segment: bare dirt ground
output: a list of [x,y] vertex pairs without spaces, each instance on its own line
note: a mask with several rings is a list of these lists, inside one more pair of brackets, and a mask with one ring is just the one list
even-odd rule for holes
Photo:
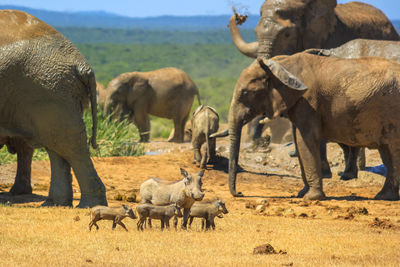
[[[266,148],[255,148],[243,143],[239,163],[243,170],[238,175],[237,188],[246,196],[242,198],[234,198],[230,195],[227,183],[227,176],[229,146],[227,138],[217,141],[217,152],[221,160],[216,166],[209,165],[204,177],[203,187],[209,200],[218,197],[225,201],[230,212],[225,218],[216,220],[217,229],[215,238],[236,244],[238,249],[219,245],[210,234],[199,249],[203,252],[187,256],[187,261],[179,261],[185,265],[252,265],[256,264],[289,266],[302,265],[346,266],[351,265],[378,265],[395,266],[399,264],[400,244],[400,202],[378,201],[372,199],[383,186],[384,176],[360,170],[358,180],[341,181],[336,174],[344,169],[344,162],[341,150],[337,144],[328,144],[328,155],[334,176],[330,179],[324,179],[324,189],[328,200],[308,202],[295,197],[303,185],[301,179],[297,158],[290,158],[287,153],[293,149],[293,145],[271,145]],[[123,203],[136,207],[137,203],[115,200],[127,195],[138,194],[139,185],[149,177],[159,177],[169,180],[180,179],[180,166],[191,172],[200,171],[192,163],[191,143],[173,144],[162,141],[153,141],[145,145],[146,155],[138,157],[94,158],[94,163],[99,175],[106,186],[109,205],[119,205]],[[34,195],[13,197],[7,193],[13,182],[16,164],[0,165],[0,202],[19,207],[38,207],[44,201],[49,185],[50,169],[48,161],[39,161],[32,164],[32,183],[34,187]],[[268,242],[282,252],[275,255],[252,255],[253,248]],[[377,151],[367,150],[367,166],[374,166],[382,164]],[[67,211],[68,215],[79,214],[82,220],[78,222],[86,232],[88,220],[81,211],[73,212]],[[124,257],[117,257],[112,263],[105,258],[94,262],[100,265],[108,265],[116,262],[122,264]],[[176,266],[179,262],[169,262],[168,257],[163,256],[161,261],[150,261],[152,265],[166,264]],[[79,188],[74,178],[74,205],[79,204]],[[206,256],[215,253],[216,248],[224,255],[223,260]],[[194,236],[182,236],[182,230],[176,238],[193,240]],[[6,206],[0,208],[0,217],[9,213]],[[126,222],[128,228],[134,230],[136,222]],[[158,245],[151,250],[163,252],[163,248]],[[141,262],[136,261],[129,264],[146,265],[146,261]],[[128,253],[136,253],[134,246],[128,248]],[[180,251],[176,257],[188,254],[184,251]],[[38,265],[52,262],[39,260]],[[103,226],[109,229],[110,223],[105,222]],[[37,209],[29,210],[24,212],[35,213]],[[197,225],[196,236],[200,231]]]

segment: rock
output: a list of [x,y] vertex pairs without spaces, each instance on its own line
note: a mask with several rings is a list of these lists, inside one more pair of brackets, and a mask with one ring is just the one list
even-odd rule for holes
[[254,254],[277,254],[277,253],[273,247],[269,244],[264,244],[259,246],[258,246],[254,248],[253,253]]
[[265,210],[265,206],[260,204],[261,205],[257,205],[255,209],[257,213],[258,212],[261,213]]
[[271,254],[279,254],[286,255],[287,253],[286,251],[280,250],[277,252],[269,243],[258,246],[253,249],[253,254],[262,254],[266,255]]
[[247,201],[245,204],[245,208],[251,209],[255,209],[256,207],[256,203],[253,201]]
[[136,202],[136,194],[132,192],[131,192],[127,194],[126,197],[126,201],[129,202]]
[[118,201],[122,201],[123,199],[123,195],[118,192],[114,195],[113,199]]

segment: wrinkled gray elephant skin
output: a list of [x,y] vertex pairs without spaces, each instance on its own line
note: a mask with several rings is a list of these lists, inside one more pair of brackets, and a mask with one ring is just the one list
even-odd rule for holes
[[376,57],[368,57],[356,59],[347,59],[319,56],[306,53],[300,53],[290,56],[280,56],[270,59],[259,59],[243,71],[236,85],[229,113],[230,156],[229,163],[229,185],[231,193],[239,197],[241,193],[236,192],[236,174],[240,144],[241,129],[244,123],[263,112],[271,119],[286,114],[296,127],[297,143],[304,187],[298,194],[312,200],[325,198],[322,187],[320,150],[319,145],[322,139],[356,147],[366,147],[379,150],[383,162],[388,170],[385,183],[381,191],[376,195],[376,199],[399,200],[399,191],[400,173],[397,167],[400,161],[400,119],[398,115],[400,111],[400,64],[394,61]]
[[141,142],[148,142],[150,135],[150,127],[149,114],[163,118],[172,119],[174,123],[174,135],[167,141],[174,142],[183,142],[184,138],[184,127],[189,115],[190,111],[195,95],[197,95],[199,104],[201,104],[198,90],[195,84],[185,72],[176,68],[165,68],[148,72],[136,72],[124,73],[111,80],[107,88],[108,96],[105,105],[105,112],[108,114],[119,109],[121,119],[127,116],[138,127]]
[[85,127],[82,117],[82,110],[87,107],[90,99],[93,123],[92,146],[96,146],[97,113],[96,92],[96,83],[93,70],[81,54],[64,36],[48,25],[36,18],[24,12],[9,10],[1,10],[0,15],[0,47],[0,91],[2,96],[0,100],[0,136],[13,138],[18,137],[24,139],[31,148],[45,147],[49,155],[51,167],[51,181],[48,199],[43,205],[72,205],[72,185],[71,166],[74,171],[80,187],[81,195],[79,207],[93,206],[98,204],[107,205],[104,186],[99,177],[90,158]]
[[[258,56],[268,58],[279,55],[288,55],[312,48],[322,48],[327,49],[337,47],[351,40],[358,38],[385,40],[400,40],[399,36],[389,19],[378,9],[368,4],[357,2],[352,2],[338,5],[336,0],[266,0],[260,8],[260,19],[255,31],[258,41],[251,43],[247,43],[242,39],[237,24],[244,23],[243,17],[236,14],[231,17],[229,24],[233,41],[238,50],[246,56],[254,58]],[[253,141],[261,136],[261,126],[257,123],[258,119],[250,124],[249,133]],[[328,177],[330,172],[328,162],[324,159],[325,172]],[[354,159],[351,166],[357,166]],[[322,150],[326,149],[326,145],[321,145]],[[356,152],[344,147],[346,151]],[[347,170],[352,167],[346,165]],[[348,173],[349,177],[353,175]]]

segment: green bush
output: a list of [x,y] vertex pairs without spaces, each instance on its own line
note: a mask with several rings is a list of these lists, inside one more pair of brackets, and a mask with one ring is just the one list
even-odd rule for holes
[[[145,154],[143,145],[138,144],[139,136],[137,129],[134,125],[126,120],[119,122],[114,120],[110,120],[110,116],[104,116],[102,109],[99,107],[97,116],[98,120],[98,125],[97,140],[99,148],[96,150],[90,147],[91,156],[103,157],[116,156],[136,156]],[[4,146],[0,151],[0,165],[13,162],[16,162],[18,156],[8,153],[6,146]],[[48,160],[48,156],[45,148],[35,149],[33,160]],[[91,114],[89,110],[84,112],[84,121],[86,125],[88,138],[90,138],[92,125]]]
[[[126,120],[120,121],[110,119],[111,115],[105,116],[101,108],[99,108],[97,116],[98,122],[98,128],[97,137],[98,149],[91,148],[91,156],[103,157],[118,156],[136,156],[144,154],[144,146],[138,143],[139,139],[139,134],[137,128],[131,123]],[[87,134],[89,138],[91,135],[91,129],[92,121],[90,112],[86,111],[84,114],[84,119],[87,129]]]

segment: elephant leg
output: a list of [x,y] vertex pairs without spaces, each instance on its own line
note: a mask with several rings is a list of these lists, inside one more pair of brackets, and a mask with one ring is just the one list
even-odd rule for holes
[[185,230],[187,229],[187,224],[190,212],[190,208],[184,208],[183,212],[183,216],[182,229],[186,229]]
[[331,178],[332,176],[332,174],[327,157],[327,142],[324,140],[320,142],[320,148],[321,162],[321,166],[322,178]]
[[15,148],[17,155],[17,171],[14,184],[9,192],[13,195],[30,194],[32,193],[31,178],[31,166],[34,149],[27,145],[27,144],[24,140],[17,138],[13,138],[12,142]]
[[355,147],[351,147],[343,144],[339,144],[341,147],[343,151],[345,159],[345,171],[338,174],[342,177],[339,179],[343,180],[347,180],[356,179],[358,176],[357,159],[359,152],[360,148]]
[[173,119],[174,127],[174,135],[172,139],[168,140],[168,142],[174,142],[181,143],[185,140],[183,140],[184,134],[184,126],[186,121],[185,117],[184,119],[179,118],[175,118]]
[[[299,157],[298,157],[301,173],[302,178],[304,186],[298,193],[297,197],[304,197],[304,196],[309,190],[309,185],[306,179],[305,174],[303,163],[301,158]],[[296,128],[293,126],[292,125],[293,137],[295,144],[295,148],[296,153],[298,153],[297,150],[298,145],[297,143],[296,132]]]
[[77,179],[80,188],[81,194],[80,204],[76,207],[82,208],[91,207],[98,205],[107,205],[106,192],[105,187],[98,175],[89,156],[85,157],[77,158],[71,160],[71,165],[73,169]]
[[198,168],[202,157],[200,152],[201,146],[200,142],[197,140],[193,140],[192,143],[193,150],[194,156],[193,163],[196,164],[196,165]]
[[262,132],[264,125],[258,122],[264,118],[264,115],[259,115],[249,122],[247,126],[247,134],[251,141],[253,142],[260,138],[262,134]]
[[297,142],[296,132],[296,128],[293,123],[292,125],[292,129],[293,141],[295,145],[295,150],[289,152],[289,156],[292,157],[298,157]]
[[361,147],[358,154],[357,161],[357,166],[359,170],[365,170],[366,166],[366,162],[365,149],[364,147]]
[[400,147],[396,148],[392,147],[389,145],[384,145],[379,148],[379,152],[381,156],[383,162],[387,169],[387,173],[385,182],[383,187],[379,193],[375,197],[375,199],[382,200],[399,200],[399,194],[400,172]]
[[51,168],[51,179],[49,192],[48,199],[41,205],[46,206],[72,206],[73,195],[72,188],[72,183],[71,168],[69,163],[64,159],[60,155],[53,151],[48,149],[47,152],[49,156]]
[[208,163],[213,164],[214,162],[215,164],[217,160],[216,157],[216,138],[210,138],[209,141],[209,153],[210,157],[208,161]]
[[203,144],[200,150],[201,150],[201,159],[200,166],[202,169],[206,169],[206,165],[208,161],[208,152],[207,150],[209,149],[206,143],[203,143]]
[[96,205],[107,205],[106,194],[105,186],[100,179],[94,167],[92,160],[91,160],[88,147],[86,143],[86,134],[80,134],[72,136],[74,139],[71,138],[69,145],[68,150],[64,151],[66,156],[65,157],[71,166],[73,170],[79,185],[81,193],[81,197],[79,205],[77,207],[81,208],[92,207]]
[[318,135],[309,129],[314,129],[311,127],[307,127],[302,131],[297,128],[296,132],[297,138],[297,142],[299,154],[303,167],[304,174],[307,184],[305,184],[305,189],[308,183],[309,188],[308,192],[304,196],[305,199],[314,200],[320,200],[325,198],[325,195],[323,191],[322,180],[322,174],[320,150],[321,139],[317,137]]
[[134,123],[137,127],[139,131],[140,137],[140,142],[149,142],[150,136],[150,122],[149,117],[147,113],[144,109],[137,109],[139,110],[135,110],[134,113],[133,117]]

